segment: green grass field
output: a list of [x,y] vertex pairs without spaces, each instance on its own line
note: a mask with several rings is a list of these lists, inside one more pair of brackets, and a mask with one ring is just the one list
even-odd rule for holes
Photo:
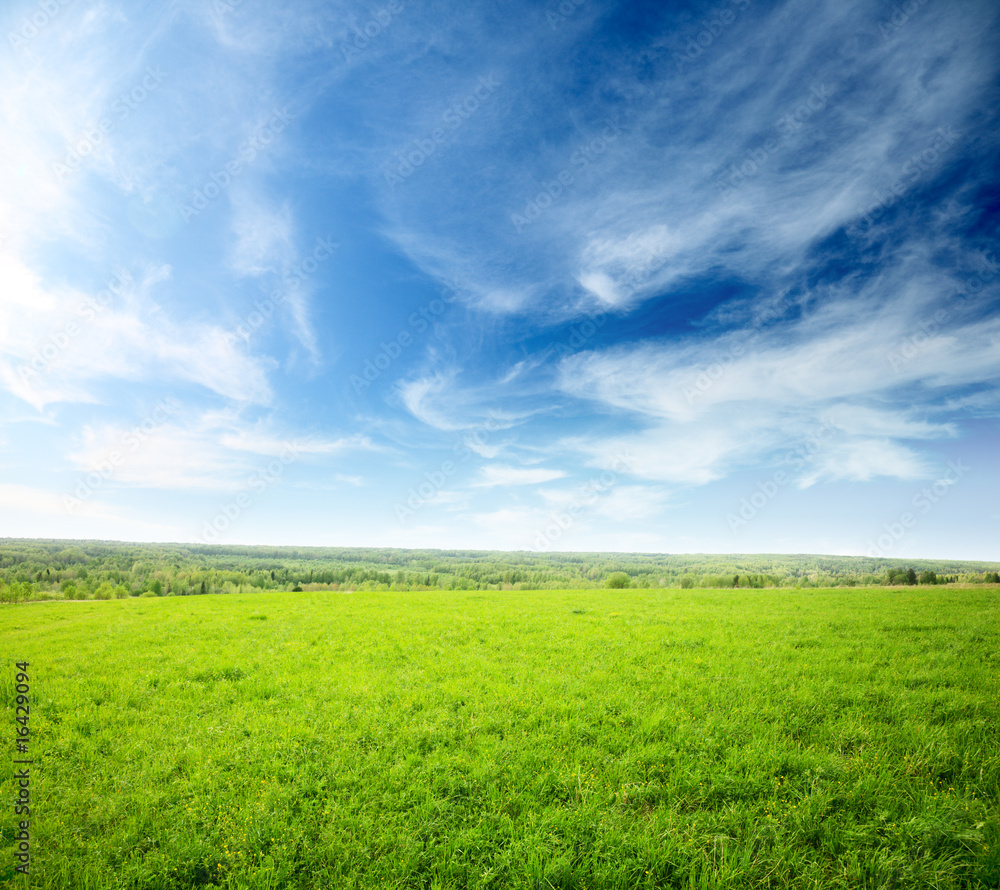
[[[711,887],[995,887],[1000,885],[1000,597],[996,589],[893,588],[844,590],[288,593],[0,606],[0,672],[6,756],[0,783],[0,882],[35,888],[563,887],[596,888]],[[31,662],[31,875],[14,876],[15,661]]]

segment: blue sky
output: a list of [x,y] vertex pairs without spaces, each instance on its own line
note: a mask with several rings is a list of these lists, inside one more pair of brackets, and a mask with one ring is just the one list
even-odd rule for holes
[[13,0],[0,19],[0,500],[0,536],[277,544],[673,552],[796,552],[999,560],[1000,254],[997,250],[1000,9],[988,1],[631,3],[345,2]]

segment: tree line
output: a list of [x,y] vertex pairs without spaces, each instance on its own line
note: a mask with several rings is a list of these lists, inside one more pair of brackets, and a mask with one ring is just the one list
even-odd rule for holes
[[496,590],[583,588],[793,588],[888,585],[1000,583],[999,564],[940,560],[898,560],[811,555],[762,555],[565,553],[349,548],[264,547],[8,539],[0,539],[0,603],[42,599],[111,599],[141,596],[179,596],[261,591]]

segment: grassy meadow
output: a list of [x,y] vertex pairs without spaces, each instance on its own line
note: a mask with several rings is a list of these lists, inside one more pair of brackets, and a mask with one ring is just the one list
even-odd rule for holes
[[[996,588],[914,588],[818,590],[633,590],[266,593],[0,605],[0,685],[7,764],[0,774],[0,884],[37,888],[316,888],[1000,887],[1000,594]],[[31,877],[12,876],[15,844],[13,761],[15,661],[31,662]]]

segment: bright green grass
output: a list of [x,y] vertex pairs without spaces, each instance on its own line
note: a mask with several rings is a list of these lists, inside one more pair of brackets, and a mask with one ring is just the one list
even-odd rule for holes
[[893,589],[799,591],[615,591],[266,594],[0,606],[0,702],[4,704],[0,884],[13,863],[13,661],[31,661],[33,754],[32,888],[593,887],[996,887],[1000,882],[1000,598],[995,590]]

